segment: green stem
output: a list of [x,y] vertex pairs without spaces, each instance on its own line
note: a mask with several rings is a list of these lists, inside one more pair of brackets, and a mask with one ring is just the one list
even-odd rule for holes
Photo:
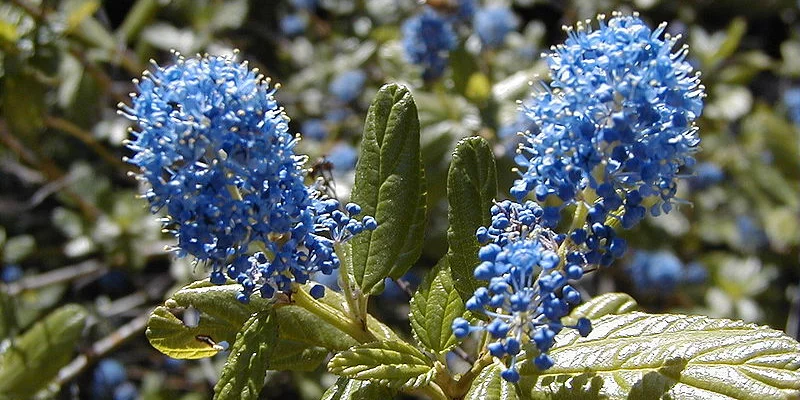
[[[591,198],[596,197],[592,194],[586,192],[590,189],[584,192],[583,198],[587,201],[578,201],[573,216],[568,232],[572,232],[576,230],[584,227],[588,215],[589,207],[587,206],[587,202],[591,196]],[[558,268],[566,268],[565,261],[566,254],[568,250],[573,244],[571,239],[568,236],[559,247],[558,254],[561,260],[561,264]]]
[[335,242],[334,249],[340,260],[339,274],[342,284],[343,293],[347,303],[351,318],[356,322],[362,325],[363,330],[367,330],[367,303],[368,297],[359,292],[354,291],[354,287],[350,278],[350,274],[353,269],[351,251],[351,247],[345,243]]
[[466,393],[471,386],[473,381],[480,373],[483,369],[492,363],[493,358],[490,353],[486,352],[474,363],[472,368],[469,371],[462,375],[458,381],[460,390],[463,390],[463,393]]
[[292,299],[295,305],[300,306],[353,338],[361,343],[365,343],[372,342],[376,340],[375,336],[370,332],[364,330],[360,324],[356,324],[333,307],[318,301],[297,284],[293,284],[294,288]]
[[418,391],[434,400],[450,400],[450,397],[447,396],[439,385],[432,381],[430,384],[424,387],[418,389]]

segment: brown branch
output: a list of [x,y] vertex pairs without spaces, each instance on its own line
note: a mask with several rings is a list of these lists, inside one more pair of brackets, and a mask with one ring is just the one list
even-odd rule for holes
[[45,119],[45,125],[49,127],[62,131],[79,140],[90,148],[109,164],[117,168],[122,171],[128,172],[133,170],[130,165],[124,163],[121,159],[110,152],[93,137],[92,134],[82,129],[82,128],[67,120],[59,117],[47,116]]

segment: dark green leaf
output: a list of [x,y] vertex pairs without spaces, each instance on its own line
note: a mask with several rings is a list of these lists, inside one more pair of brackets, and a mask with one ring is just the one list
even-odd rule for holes
[[549,354],[555,362],[553,368],[540,372],[528,361],[522,361],[521,372],[524,376],[521,384],[535,392],[559,393],[565,387],[575,387],[572,383],[577,378],[603,381],[600,395],[615,398],[653,399],[662,397],[681,398],[715,398],[756,399],[784,398],[800,396],[800,344],[779,331],[742,322],[704,317],[667,314],[654,315],[637,312],[630,312],[620,315],[607,315],[593,322],[595,328],[587,338],[581,338],[575,330],[562,330]]
[[395,397],[394,392],[389,388],[373,382],[362,380],[343,378],[339,378],[336,383],[327,390],[322,396],[321,400],[388,400]]
[[505,367],[498,364],[492,364],[482,370],[472,383],[472,385],[464,400],[481,400],[485,399],[508,400],[517,400],[518,398],[515,385],[506,381],[500,377],[500,373]]
[[249,318],[237,335],[235,343],[231,348],[229,356],[222,371],[221,377],[214,388],[215,395],[214,399],[224,400],[231,399],[240,399],[245,400],[256,399],[264,384],[266,372],[271,367],[269,361],[278,341],[278,325],[274,314],[258,313]]
[[394,388],[415,388],[423,386],[430,382],[436,371],[431,362],[423,353],[405,342],[395,341],[379,341],[356,346],[346,351],[336,354],[330,361],[328,365],[330,372],[348,378],[376,381],[381,384]]
[[613,314],[617,315],[635,311],[638,305],[632,297],[624,293],[606,293],[591,299],[591,300],[575,308],[562,322],[566,325],[572,325],[576,324],[578,319],[583,317],[594,320],[606,315]]
[[465,310],[464,304],[454,287],[448,262],[446,257],[441,259],[435,268],[429,273],[412,299],[410,305],[410,321],[415,336],[426,349],[436,353],[441,353],[456,345],[457,341],[451,330],[452,321],[463,314]]
[[14,338],[9,348],[0,355],[0,398],[6,398],[19,399],[28,398],[48,385],[52,379],[56,377],[58,371],[70,361],[77,343],[85,326],[86,311],[78,305],[70,304],[55,310],[18,337]]
[[364,215],[374,215],[379,225],[375,231],[362,233],[352,240],[355,282],[367,293],[382,291],[382,283],[387,276],[398,278],[403,275],[419,256],[422,246],[426,204],[424,182],[424,173],[421,163],[419,137],[420,131],[416,105],[408,89],[398,84],[387,84],[380,89],[368,111],[351,199],[362,207]]
[[473,274],[474,267],[478,264],[478,251],[480,247],[475,235],[477,229],[481,226],[489,226],[491,219],[490,209],[497,193],[497,182],[495,161],[488,143],[481,137],[470,137],[460,141],[456,147],[450,167],[447,180],[449,208],[448,213],[449,224],[448,235],[449,251],[448,256],[455,286],[464,301],[468,299],[479,285]]

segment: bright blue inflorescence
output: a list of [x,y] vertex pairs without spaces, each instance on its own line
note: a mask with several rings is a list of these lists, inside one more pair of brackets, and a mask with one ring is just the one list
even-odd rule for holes
[[[568,39],[547,56],[553,81],[521,105],[528,122],[535,125],[524,132],[525,139],[515,160],[522,170],[510,193],[520,201],[532,192],[537,202],[548,201],[546,208],[530,200],[522,204],[505,200],[492,206],[492,226],[479,228],[475,235],[483,246],[479,252],[480,264],[475,267],[474,277],[489,283],[477,289],[465,305],[469,311],[487,316],[489,321],[474,326],[460,317],[451,324],[454,334],[461,339],[476,331],[485,331],[493,340],[486,348],[491,355],[506,360],[508,368],[500,375],[509,382],[518,381],[517,360],[521,350],[541,370],[554,365],[547,353],[559,331],[565,327],[561,321],[581,299],[581,293],[569,283],[600,266],[607,266],[626,252],[626,243],[616,232],[614,227],[632,228],[646,215],[648,203],[653,216],[670,210],[683,167],[692,167],[698,142],[694,121],[702,110],[703,87],[686,60],[686,48],[673,52],[677,38],[661,38],[665,24],[652,31],[636,16],[615,15],[607,24],[603,16],[598,17],[600,28],[593,31],[587,24],[570,31]],[[567,234],[554,233],[566,205],[575,205],[575,215]],[[682,265],[671,263],[651,279],[671,285]],[[583,317],[573,327],[583,336],[590,334],[592,324]]]
[[[288,119],[274,97],[274,91],[257,71],[228,57],[211,56],[187,59],[177,56],[174,66],[156,68],[137,83],[139,93],[133,97],[131,108],[121,104],[121,112],[138,124],[139,129],[127,146],[136,153],[128,161],[141,169],[139,179],[148,185],[145,195],[153,211],[166,210],[164,226],[178,238],[178,256],[190,254],[211,267],[211,282],[222,285],[229,277],[243,286],[239,299],[245,303],[256,290],[264,297],[272,297],[276,291],[288,292],[292,282],[305,283],[311,273],[330,274],[340,263],[333,250],[334,239],[317,234],[316,192],[304,184],[304,158],[294,154],[294,147],[299,138],[289,133]],[[262,249],[253,255],[247,250],[252,246]]]
[[456,47],[457,39],[450,21],[432,9],[426,7],[423,12],[405,21],[402,26],[403,44],[407,58],[411,63],[423,66],[423,79],[428,80],[439,78],[444,72],[448,60],[449,52]]
[[[510,356],[508,367],[502,374],[504,379],[515,383],[519,378],[515,363],[525,341],[531,342],[540,353],[532,360],[539,369],[548,369],[553,363],[546,353],[554,343],[554,337],[565,326],[560,322],[581,299],[580,293],[568,283],[570,279],[579,279],[583,274],[585,264],[564,266],[558,252],[564,237],[541,225],[545,212],[539,205],[531,201],[521,204],[506,200],[492,206],[492,224],[477,231],[478,240],[485,245],[479,251],[480,264],[475,268],[474,275],[477,279],[490,282],[484,287],[478,288],[466,303],[466,308],[474,313],[481,313],[492,319],[487,325],[472,326],[464,318],[457,318],[451,326],[457,338],[464,338],[471,332],[482,330],[490,334],[494,341],[487,346],[490,353],[499,358]],[[591,330],[591,323],[586,319],[581,319],[574,327],[585,337]]]
[[505,6],[496,5],[479,9],[474,16],[473,26],[478,36],[485,47],[490,48],[496,48],[502,46],[505,40],[506,36],[517,28],[518,22],[517,18],[511,9]]
[[586,200],[584,189],[591,188],[602,206],[598,213],[620,217],[623,227],[630,228],[646,215],[642,200],[651,196],[656,201],[649,211],[654,215],[670,211],[673,202],[680,168],[694,164],[693,155],[699,142],[694,124],[703,107],[704,89],[686,58],[687,47],[672,51],[678,38],[664,35],[665,23],[652,31],[637,15],[629,16],[616,15],[607,22],[602,15],[598,17],[599,29],[592,29],[588,22],[568,31],[568,39],[546,56],[553,82],[534,93],[530,106],[523,106],[527,116],[539,126],[538,134],[529,135],[515,159],[522,171],[511,192],[520,199],[532,191],[540,202],[552,194],[567,204]]

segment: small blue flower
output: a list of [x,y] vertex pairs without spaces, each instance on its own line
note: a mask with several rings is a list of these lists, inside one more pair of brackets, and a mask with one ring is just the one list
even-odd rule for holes
[[626,270],[629,274],[636,290],[641,293],[651,293],[659,295],[667,295],[673,293],[679,285],[694,284],[700,284],[707,279],[708,273],[705,266],[697,262],[684,265],[676,255],[668,251],[637,251]]
[[649,293],[670,294],[674,291],[683,278],[683,264],[673,253],[666,251],[651,252],[643,251],[637,251],[634,256],[633,259],[627,269],[637,291],[642,293],[651,292]]
[[285,16],[280,19],[280,28],[282,33],[288,37],[293,37],[298,36],[304,33],[307,27],[308,23],[307,17],[303,15],[295,14],[290,14]]
[[796,125],[800,125],[800,88],[791,88],[784,93],[783,97],[783,101],[787,109],[790,120],[796,124]]
[[694,175],[687,179],[690,189],[694,191],[698,191],[706,189],[719,183],[723,180],[725,175],[720,166],[712,162],[704,162],[696,165],[694,169]]
[[540,202],[553,195],[566,203],[585,201],[584,189],[593,189],[595,197],[603,202],[604,214],[621,218],[616,209],[623,206],[622,226],[628,228],[638,223],[645,214],[641,199],[653,197],[656,201],[649,211],[654,215],[669,211],[673,203],[681,168],[694,165],[693,155],[699,142],[694,124],[703,107],[704,89],[686,58],[687,47],[672,51],[678,39],[667,35],[662,39],[666,24],[652,30],[635,14],[631,16],[616,15],[606,23],[603,15],[598,17],[599,30],[581,24],[574,30],[569,28],[567,40],[547,56],[552,82],[533,94],[533,102],[523,106],[528,117],[539,126],[539,132],[530,135],[520,148],[516,161],[522,172],[510,191],[519,199],[532,192]]
[[365,72],[361,70],[350,70],[342,73],[335,77],[331,82],[329,86],[329,91],[342,102],[348,103],[358,98],[362,91],[367,77]]
[[423,67],[423,79],[428,80],[438,79],[443,73],[448,61],[449,52],[457,46],[457,38],[449,20],[429,8],[425,8],[423,12],[405,21],[402,26],[403,44],[407,58],[412,63]]
[[475,30],[483,45],[489,48],[496,48],[502,46],[508,33],[516,29],[518,25],[518,21],[516,16],[511,9],[505,6],[496,5],[479,9],[474,17],[473,25]]
[[312,140],[321,141],[325,139],[328,135],[328,129],[323,120],[316,118],[312,118],[304,121],[301,127],[301,133],[303,138]]
[[15,264],[7,264],[2,268],[2,272],[0,272],[0,281],[7,283],[11,283],[16,281],[22,278],[24,274],[22,269],[19,265]]
[[113,399],[115,391],[127,378],[125,367],[117,360],[109,358],[105,358],[100,360],[94,369],[92,376],[92,397],[96,399]]
[[[298,138],[289,133],[288,119],[274,97],[275,90],[256,72],[230,58],[211,56],[187,59],[177,56],[175,64],[146,73],[141,81],[137,81],[138,93],[133,98],[131,107],[121,105],[121,113],[136,122],[139,128],[127,145],[135,153],[128,161],[141,169],[138,179],[146,183],[147,189],[144,196],[150,203],[153,211],[166,210],[165,228],[176,236],[178,256],[191,254],[199,261],[212,267],[211,282],[223,284],[227,277],[240,283],[243,289],[239,299],[246,302],[257,289],[264,297],[271,297],[276,290],[288,291],[292,282],[304,283],[313,272],[329,273],[339,265],[330,240],[316,234],[314,229],[315,209],[312,189],[305,186],[303,163],[306,158],[295,155],[294,148]],[[254,244],[261,247],[262,252],[250,254],[248,249]]]
[[334,199],[323,199],[315,202],[316,214],[316,218],[315,227],[317,232],[327,232],[333,242],[342,243],[348,241],[354,236],[365,230],[371,231],[377,228],[377,223],[373,216],[365,216],[359,221],[353,217],[361,213],[361,207],[354,203],[348,203],[342,211],[339,201]]
[[458,5],[456,15],[458,19],[465,21],[470,21],[474,16],[476,12],[477,6],[477,0],[458,0]]
[[[479,251],[480,264],[474,270],[475,278],[488,282],[487,286],[479,287],[465,305],[470,312],[487,316],[491,321],[485,325],[473,326],[463,318],[456,318],[451,327],[456,337],[463,338],[475,331],[484,331],[490,335],[492,340],[487,346],[489,353],[498,358],[509,357],[508,367],[500,376],[512,383],[519,379],[516,364],[523,342],[528,340],[541,353],[533,359],[534,364],[541,369],[552,367],[552,361],[546,353],[553,345],[555,336],[564,326],[560,321],[581,299],[581,294],[568,283],[571,276],[558,253],[564,238],[541,225],[544,209],[532,202],[521,204],[503,200],[492,207],[492,224],[488,227],[480,227],[476,233],[478,240],[485,245]],[[591,329],[590,321],[582,318],[575,327],[585,337]],[[582,276],[583,266],[576,266],[572,263],[571,267],[578,268]]]
[[358,157],[358,151],[353,146],[346,143],[339,142],[331,148],[326,157],[326,159],[332,163],[336,171],[344,172],[353,170],[356,165]]

